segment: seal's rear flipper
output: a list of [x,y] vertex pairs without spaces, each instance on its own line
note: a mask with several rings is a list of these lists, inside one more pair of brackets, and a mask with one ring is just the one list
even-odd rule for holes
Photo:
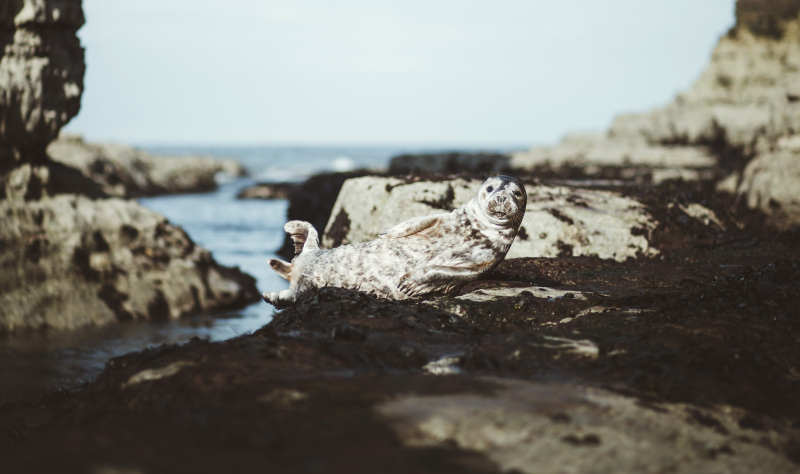
[[291,281],[291,276],[292,264],[281,260],[274,259],[270,259],[269,264],[273,270],[285,279]]
[[295,251],[295,256],[306,250],[319,249],[319,243],[318,234],[315,228],[309,222],[295,220],[285,224],[284,229],[287,233],[289,233],[294,243]]

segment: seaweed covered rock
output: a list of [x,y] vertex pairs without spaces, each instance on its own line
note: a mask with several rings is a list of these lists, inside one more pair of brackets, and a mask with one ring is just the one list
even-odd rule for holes
[[7,472],[50,472],[67,465],[82,473],[98,465],[149,472],[172,467],[195,472],[216,472],[234,467],[239,472],[289,471],[294,472],[635,472],[641,470],[688,472],[797,472],[800,381],[796,374],[800,269],[798,240],[787,235],[755,240],[734,228],[712,243],[698,241],[673,252],[665,259],[641,259],[620,263],[587,256],[505,260],[487,280],[459,295],[426,301],[394,302],[331,287],[309,294],[255,333],[216,343],[196,339],[182,346],[166,345],[112,359],[97,379],[80,391],[34,405],[21,402],[0,408],[0,427],[7,427],[0,448]]

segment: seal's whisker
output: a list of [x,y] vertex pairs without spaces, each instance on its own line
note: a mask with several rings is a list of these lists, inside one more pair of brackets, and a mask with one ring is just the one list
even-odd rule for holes
[[525,213],[523,217],[522,218],[522,224],[527,226],[528,227],[532,227],[534,224],[534,219],[532,215],[531,214]]

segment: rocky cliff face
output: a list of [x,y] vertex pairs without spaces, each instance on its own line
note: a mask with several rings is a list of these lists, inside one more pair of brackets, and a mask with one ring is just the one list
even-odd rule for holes
[[0,64],[0,164],[7,166],[15,162],[37,162],[45,159],[45,148],[67,122],[78,113],[83,89],[84,51],[75,33],[85,23],[80,0],[6,0],[0,8],[0,44],[3,54]]

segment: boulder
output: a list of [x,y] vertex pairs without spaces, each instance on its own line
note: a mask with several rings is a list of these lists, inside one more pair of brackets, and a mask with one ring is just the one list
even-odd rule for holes
[[85,325],[98,325],[127,320],[165,320],[202,312],[241,307],[260,298],[253,278],[235,269],[226,268],[217,264],[208,252],[195,244],[181,228],[173,225],[162,216],[131,201],[116,199],[93,200],[77,195],[62,195],[30,202],[0,200],[0,259],[3,271],[0,275],[0,331],[43,328],[70,329]]
[[[528,185],[528,205],[522,227],[506,258],[572,256],[586,255],[621,261],[641,255],[651,257],[659,252],[648,240],[658,223],[642,203],[614,191],[567,186]],[[418,216],[450,211],[460,206],[476,195],[482,181],[461,179],[437,181],[408,181],[397,178],[367,176],[348,180],[344,183],[332,211],[322,239],[322,245],[326,247],[375,239],[383,231],[402,221]]]

